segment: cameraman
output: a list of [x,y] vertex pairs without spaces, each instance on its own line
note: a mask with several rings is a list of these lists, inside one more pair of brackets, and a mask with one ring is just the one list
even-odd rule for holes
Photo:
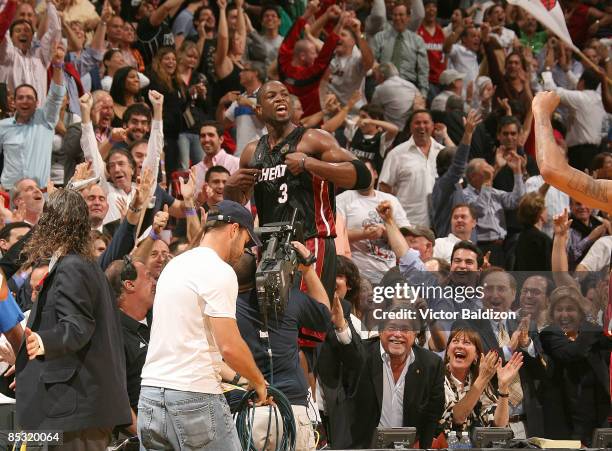
[[[245,252],[238,264],[234,265],[239,285],[239,291],[236,307],[236,315],[239,331],[254,356],[257,365],[271,385],[283,392],[291,404],[295,418],[296,430],[296,451],[315,450],[314,430],[307,412],[308,400],[308,384],[304,373],[299,363],[298,350],[298,331],[302,326],[320,332],[325,332],[331,324],[330,307],[328,296],[315,270],[314,265],[306,266],[300,264],[298,270],[302,272],[303,280],[307,288],[307,295],[294,287],[289,294],[289,300],[284,312],[276,317],[269,315],[268,320],[269,339],[261,338],[260,333],[263,327],[263,321],[258,304],[255,278],[257,263],[253,254]],[[282,430],[275,431],[275,413],[267,407],[257,408],[253,429],[253,440],[257,448],[261,449],[268,435],[271,449],[276,449],[276,440],[281,438]],[[291,242],[295,249],[306,261],[310,255],[310,251],[299,242]],[[273,371],[271,372],[268,351],[268,342],[272,352]],[[236,373],[233,384],[240,380],[240,375]],[[271,421],[270,430],[268,434],[268,421]]]

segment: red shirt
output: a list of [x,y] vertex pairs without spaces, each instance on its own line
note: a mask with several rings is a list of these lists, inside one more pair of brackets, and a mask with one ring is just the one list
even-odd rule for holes
[[17,8],[17,2],[13,0],[9,0],[6,4],[0,16],[0,41],[6,38],[5,35],[9,29],[15,15]]
[[440,75],[446,68],[446,61],[443,49],[445,38],[442,28],[437,24],[433,35],[430,35],[422,23],[416,33],[424,40],[427,51],[430,70],[429,71],[429,83],[438,84]]
[[585,42],[588,36],[589,21],[588,18],[589,6],[581,3],[576,8],[568,20],[566,18],[567,27],[573,42],[577,47],[581,48]]
[[319,83],[333,56],[339,37],[336,33],[331,32],[325,41],[324,45],[319,53],[312,66],[308,67],[296,66],[292,65],[293,52],[295,44],[300,37],[300,33],[304,27],[305,23],[304,19],[300,17],[294,24],[283,41],[279,50],[278,59],[278,69],[281,82],[286,85],[290,93],[295,95],[300,99],[304,112],[304,117],[311,115],[320,111],[321,109],[319,97]]

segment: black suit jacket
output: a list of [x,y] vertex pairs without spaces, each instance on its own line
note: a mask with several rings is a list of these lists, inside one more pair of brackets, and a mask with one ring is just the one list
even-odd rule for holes
[[[543,391],[549,376],[545,362],[546,358],[543,354],[542,347],[535,322],[531,322],[529,335],[535,348],[535,357],[531,357],[527,352],[523,351],[523,366],[519,371],[523,396],[523,407],[526,418],[527,437],[544,436],[543,410],[542,403]],[[460,324],[468,325],[479,332],[485,354],[495,349],[506,364],[503,350],[499,345],[497,337],[489,320],[478,319],[466,321],[457,321],[453,326],[453,330]],[[508,336],[512,336],[513,332],[517,330],[519,323],[518,319],[507,319]]]
[[89,428],[107,428],[132,423],[126,387],[125,365],[120,321],[107,281],[98,263],[70,253],[59,260],[44,281],[38,300],[34,304],[27,325],[41,336],[45,354],[29,361],[24,343],[21,348],[16,360],[17,382],[17,421],[20,427],[27,430],[51,430],[74,431]]
[[[333,330],[328,333],[325,345],[334,348],[337,360],[346,372],[346,405],[345,413],[349,415],[350,441],[350,448],[370,448],[373,436],[380,420],[383,397],[383,364],[380,352],[380,341],[378,337],[363,341],[352,328],[352,342],[347,345],[340,345]],[[403,406],[403,427],[417,427],[417,436],[420,448],[430,448],[437,425],[443,413],[445,405],[443,362],[435,353],[413,345],[415,359],[408,369],[405,379]],[[320,378],[325,378],[325,374],[320,374]]]
[[548,437],[556,439],[579,439],[586,444],[590,444],[593,429],[609,427],[607,420],[610,409],[610,380],[609,369],[611,340],[602,334],[601,327],[584,321],[580,327],[578,337],[571,342],[558,326],[552,325],[541,331],[541,339],[544,350],[550,357],[549,369],[552,373],[551,383],[546,386],[544,403],[546,432]]

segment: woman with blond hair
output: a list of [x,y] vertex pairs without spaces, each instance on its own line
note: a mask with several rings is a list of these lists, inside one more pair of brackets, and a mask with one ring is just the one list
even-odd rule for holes
[[153,59],[149,76],[151,80],[149,89],[160,92],[164,96],[163,109],[163,128],[165,147],[164,147],[166,170],[168,177],[174,171],[178,169],[179,153],[178,141],[182,115],[187,99],[181,88],[177,79],[177,55],[176,50],[172,47],[162,47],[157,53]]
[[575,286],[564,286],[555,289],[551,294],[549,300],[549,320],[551,325],[544,329],[540,334],[543,350],[551,360],[548,369],[551,374],[551,381],[545,385],[545,396],[543,400],[545,428],[548,437],[555,439],[578,439],[584,444],[590,444],[594,428],[607,427],[607,418],[610,408],[609,375],[610,347],[611,341],[603,335],[601,328],[587,320],[588,302]]

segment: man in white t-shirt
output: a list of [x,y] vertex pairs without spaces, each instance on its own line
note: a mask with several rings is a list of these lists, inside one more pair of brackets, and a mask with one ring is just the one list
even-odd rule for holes
[[215,211],[209,212],[205,233],[199,247],[185,252],[169,262],[160,276],[157,284],[153,312],[155,320],[152,325],[148,353],[142,372],[142,385],[138,408],[138,435],[142,446],[146,449],[242,450],[222,389],[220,371],[223,361],[250,381],[260,400],[267,402],[266,382],[258,368],[248,347],[240,335],[236,321],[237,278],[231,265],[240,259],[246,245],[261,244],[254,233],[252,215],[241,205],[232,201],[222,201]]
[[369,188],[363,191],[355,190],[347,190],[336,197],[337,210],[346,218],[352,261],[359,267],[360,274],[374,284],[378,284],[386,272],[396,265],[396,257],[387,241],[384,224],[376,210],[377,205],[386,200],[392,203],[395,222],[401,227],[411,226],[399,201],[395,196],[374,189],[378,175],[370,160],[365,162],[372,176],[372,181]]

